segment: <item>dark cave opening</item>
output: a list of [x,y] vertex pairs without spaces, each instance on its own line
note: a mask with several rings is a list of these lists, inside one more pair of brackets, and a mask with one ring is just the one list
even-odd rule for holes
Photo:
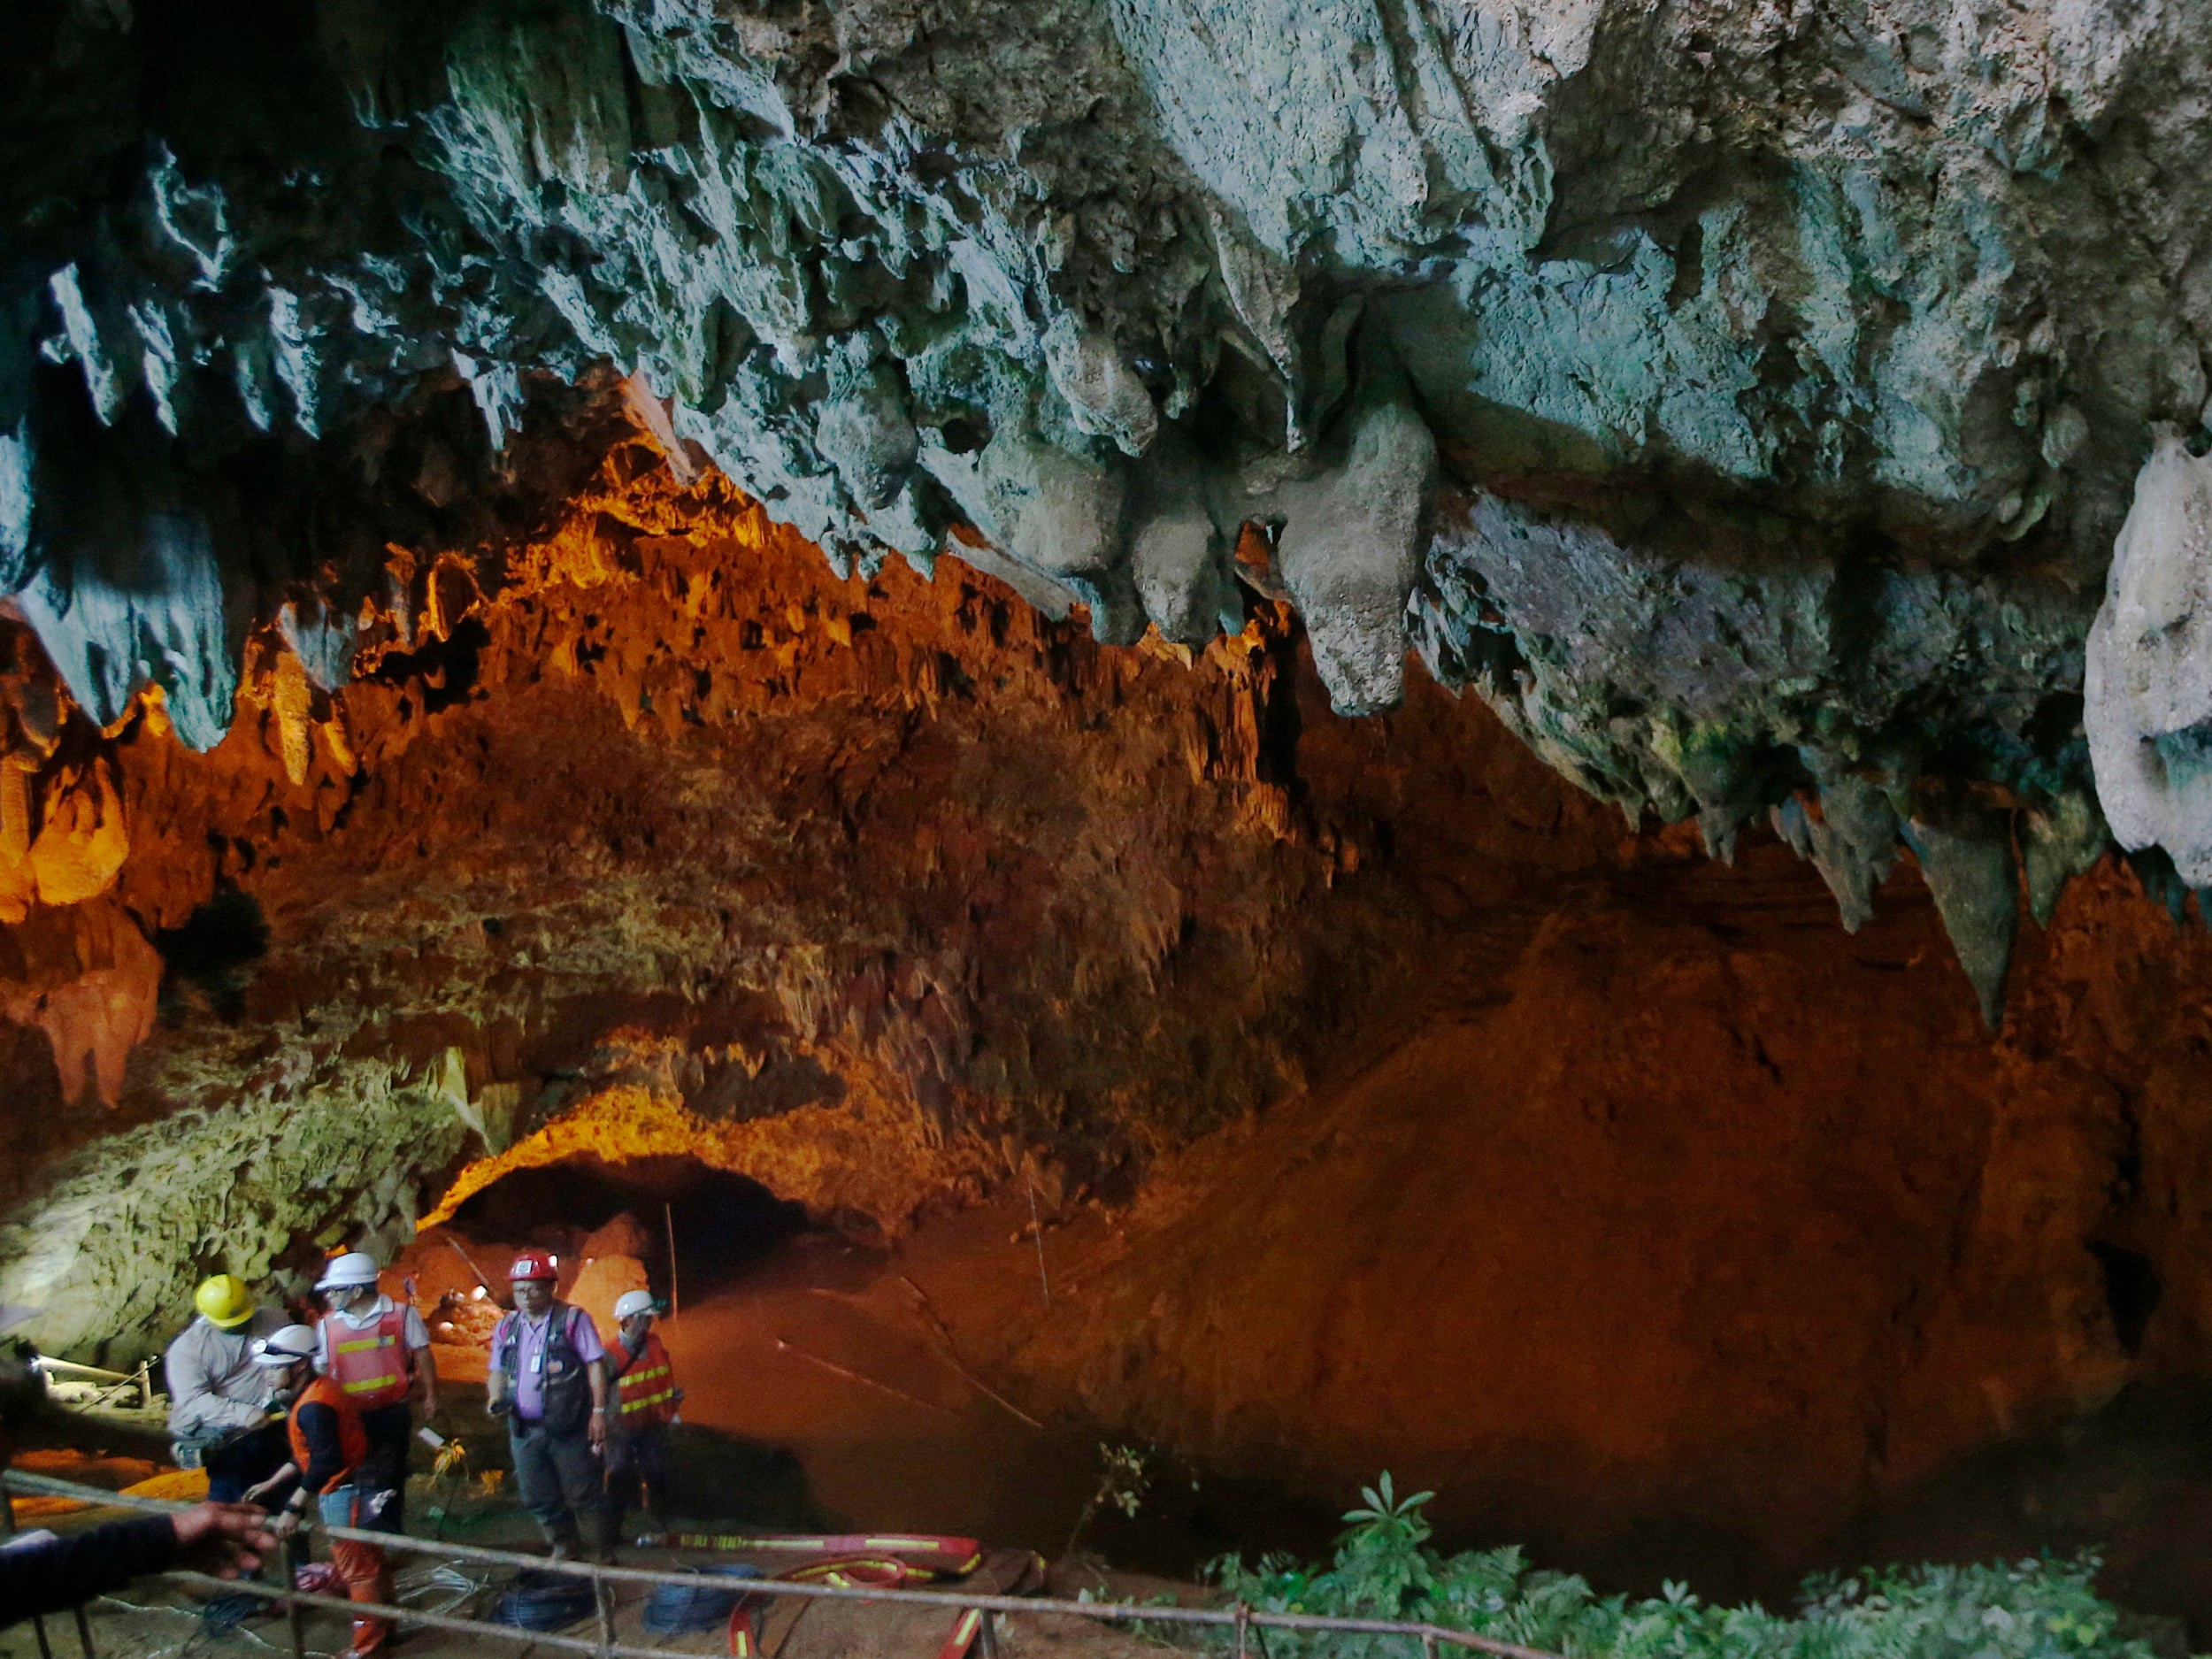
[[654,1290],[659,1297],[705,1295],[774,1258],[809,1228],[805,1206],[779,1198],[762,1184],[687,1157],[669,1156],[612,1163],[591,1156],[515,1171],[465,1200],[452,1217],[452,1228],[473,1239],[565,1248],[627,1214],[638,1221],[649,1242],[641,1256]]
[[160,992],[160,1013],[173,1023],[188,1008],[196,991],[219,1018],[234,1024],[243,1015],[251,968],[268,951],[269,930],[259,900],[228,881],[219,883],[209,900],[196,907],[179,927],[157,931],[152,941],[166,969]]
[[2143,1253],[2101,1240],[2091,1240],[2086,1247],[2098,1262],[2101,1272],[2106,1302],[2116,1340],[2124,1353],[2131,1358],[2139,1355],[2149,1321],[2162,1302],[2162,1284],[2154,1263]]

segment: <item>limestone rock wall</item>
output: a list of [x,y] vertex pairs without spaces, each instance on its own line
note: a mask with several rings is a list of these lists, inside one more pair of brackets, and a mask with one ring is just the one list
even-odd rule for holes
[[[253,30],[174,0],[124,12],[41,0],[10,19],[0,214],[13,250],[0,309],[0,577],[81,706],[105,726],[150,681],[188,744],[213,746],[234,717],[246,636],[282,612],[315,618],[322,688],[341,682],[349,618],[386,595],[390,546],[424,570],[460,548],[489,592],[504,534],[573,475],[572,439],[626,402],[689,474],[709,462],[847,569],[961,548],[1051,618],[1081,606],[1100,640],[1201,643],[1241,626],[1240,584],[1297,603],[1337,708],[1373,711],[1400,696],[1410,634],[1456,680],[1447,613],[1513,644],[1492,676],[1548,756],[1634,812],[1704,815],[1717,848],[1749,813],[1856,825],[1820,856],[1850,893],[1902,843],[1940,871],[1962,959],[1993,1015],[2014,928],[1993,897],[2008,859],[2047,897],[2101,833],[2076,706],[2089,611],[2155,426],[2197,430],[2207,408],[2206,137],[2192,101],[2211,34],[2199,9],[1886,1],[1847,6],[1156,3],[733,8],[690,0],[324,4]],[[1468,557],[1467,493],[1516,539],[1582,553],[1517,584]],[[1686,595],[1678,629],[1637,622],[1639,573]],[[1562,612],[1618,603],[1586,645],[1559,642]]]
[[[1733,872],[1655,858],[1537,916],[1497,919],[1478,951],[1434,950],[1430,995],[1388,1047],[1351,1055],[1310,1094],[1163,1160],[1129,1211],[1050,1214],[1051,1306],[1009,1256],[1007,1299],[956,1332],[1030,1409],[1068,1402],[1231,1472],[1287,1482],[1320,1506],[1375,1467],[1442,1493],[1441,1518],[1472,1543],[1525,1543],[1537,1561],[1633,1581],[1700,1568],[1757,1595],[1786,1595],[1806,1568],[1914,1551],[1954,1559],[2009,1540],[2099,1548],[2116,1595],[2205,1617],[2197,1436],[2212,1336],[2202,1184],[2211,1150],[2199,1071],[2212,940],[2175,933],[2113,861],[2072,888],[2049,927],[2024,933],[2012,1017],[1993,1045],[1944,964],[1936,905],[1907,878],[1849,941],[1834,932],[1819,880],[1763,837]],[[2110,1425],[2149,1418],[2162,1392],[2183,1405],[2170,1437],[2137,1441]]]
[[[311,615],[254,636],[230,734],[199,756],[142,702],[106,744],[129,826],[129,852],[106,899],[34,915],[13,932],[23,951],[95,916],[113,918],[153,968],[139,1045],[93,1049],[120,1083],[106,1109],[44,1043],[12,1062],[21,1100],[44,1099],[0,1199],[16,1206],[0,1260],[45,1342],[124,1352],[156,1340],[234,1231],[252,1271],[311,1257],[332,1227],[367,1239],[429,1209],[466,1164],[689,1152],[750,1176],[861,1236],[894,1237],[932,1206],[972,1201],[1025,1163],[1049,1166],[1053,1190],[1126,1193],[1160,1149],[1286,1094],[1419,968],[1406,941],[1547,872],[1594,868],[1621,856],[1619,822],[1553,779],[1481,709],[1423,687],[1415,707],[1364,725],[1330,715],[1290,612],[1271,603],[1210,648],[1106,649],[951,560],[932,583],[901,565],[843,579],[715,476],[682,489],[644,437],[620,448],[551,535],[509,549],[506,585],[486,593],[462,560],[414,570],[354,634],[349,680],[325,692],[287,637],[313,641]],[[214,1206],[196,1183],[291,1109],[365,1119],[321,1178],[250,1182]],[[106,1182],[157,1188],[151,1144],[180,1164],[173,1225],[148,1232],[78,1202]],[[1386,856],[1411,821],[1466,852],[1465,866],[1427,892]],[[106,962],[88,947],[42,971],[88,995]],[[284,1156],[312,1167],[320,1131]],[[1453,780],[1425,801],[1419,772]]]

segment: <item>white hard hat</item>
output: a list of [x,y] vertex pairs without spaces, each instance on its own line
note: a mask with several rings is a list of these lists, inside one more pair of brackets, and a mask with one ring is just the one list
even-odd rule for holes
[[378,1280],[380,1267],[374,1257],[364,1252],[355,1251],[342,1254],[328,1263],[324,1274],[314,1287],[318,1290],[373,1286]]
[[259,1366],[274,1370],[283,1369],[302,1361],[312,1360],[319,1350],[316,1331],[307,1325],[293,1325],[284,1327],[256,1345],[253,1353],[253,1362]]
[[656,1311],[657,1305],[650,1292],[641,1289],[634,1289],[625,1293],[618,1298],[613,1306],[614,1316],[618,1320],[626,1320],[636,1315]]

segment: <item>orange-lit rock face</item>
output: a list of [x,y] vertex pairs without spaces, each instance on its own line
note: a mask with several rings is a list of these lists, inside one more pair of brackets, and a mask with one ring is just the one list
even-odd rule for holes
[[1386,1464],[1561,1546],[1601,1548],[1654,1516],[1764,1561],[1812,1548],[1870,1492],[1920,1480],[1972,1447],[2204,1363],[2212,1284],[2195,1266],[2211,1140],[2191,1102],[2212,967],[2113,867],[2070,892],[2054,929],[2023,946],[2006,1032],[1988,1037],[1916,879],[1893,879],[1865,931],[1842,935],[1817,875],[1762,842],[1739,872],[1701,864],[1682,830],[1637,838],[1535,762],[1481,707],[1417,681],[1403,710],[1363,722],[1332,717],[1286,614],[1260,602],[1244,634],[1202,651],[1102,648],[959,565],[843,580],[712,480],[684,491],[633,447],[544,542],[513,549],[495,592],[452,560],[396,565],[403,602],[367,615],[354,680],[326,692],[273,631],[255,640],[238,726],[211,754],[191,755],[146,703],[105,740],[69,718],[37,768],[19,867],[50,833],[89,872],[122,824],[129,849],[99,897],[28,910],[0,962],[13,1102],[0,1298],[42,1306],[42,1339],[121,1358],[172,1329],[192,1278],[219,1263],[279,1279],[341,1241],[393,1247],[423,1212],[533,1165],[686,1155],[755,1179],[854,1232],[889,1234],[1022,1178],[1063,1231],[1064,1299],[972,1336],[1041,1413],[1079,1412],[1331,1490]]
[[[1770,844],[1747,854],[1745,869],[1647,870],[1588,889],[1549,913],[1494,918],[1491,953],[1468,957],[1387,1051],[1249,1127],[1163,1163],[1133,1212],[1110,1226],[1083,1217],[1053,1238],[1056,1305],[961,1332],[1052,1398],[1258,1473],[1295,1470],[1318,1496],[1376,1467],[1445,1493],[1444,1514],[1470,1532],[1597,1571],[1697,1571],[1770,1593],[1816,1559],[1850,1559],[1855,1522],[1902,1512],[1973,1449],[2096,1412],[2129,1382],[2200,1377],[2212,1354],[2212,1288],[2201,1185],[2211,1144],[2198,1079],[2208,1017],[2200,995],[2212,951],[2200,938],[2185,948],[2114,878],[2085,884],[2036,945],[2007,1039],[1989,1043],[1941,980],[1942,935],[1931,903],[1909,880],[1891,885],[1875,922],[1841,946],[1821,927],[1819,887]],[[2108,1542],[2127,1572],[2166,1541],[2139,1518],[2143,1496],[2108,1473],[2104,1509],[2019,1518],[2009,1539]],[[1994,1533],[1884,1525],[1882,1548],[1989,1549]]]
[[[1421,972],[1417,939],[1539,872],[1611,860],[1619,826],[1549,778],[1478,708],[1430,691],[1390,721],[1358,727],[1328,718],[1283,612],[1262,603],[1245,634],[1203,651],[1103,649],[952,563],[930,584],[899,565],[849,581],[715,482],[680,493],[649,450],[625,449],[556,535],[511,555],[505,588],[487,595],[455,561],[400,569],[401,611],[369,614],[352,682],[321,693],[272,633],[253,642],[238,726],[215,751],[195,757],[142,713],[97,751],[118,775],[131,842],[111,897],[168,952],[167,1018],[132,1058],[117,1123],[396,1098],[492,1152],[611,1091],[634,1090],[703,1125],[787,1198],[894,1233],[929,1202],[979,1194],[1025,1160],[1049,1163],[1053,1191],[1123,1190],[1154,1151],[1286,1094],[1371,1016],[1372,996]],[[344,1184],[295,1219],[299,1253],[331,1230],[394,1239],[443,1184],[451,1152],[420,1150],[372,1202]],[[1464,849],[1434,892],[1392,849]],[[166,1275],[173,1294],[222,1242],[186,1232]],[[64,1110],[26,1133],[56,1151],[92,1130]],[[88,1315],[48,1340],[102,1335]]]

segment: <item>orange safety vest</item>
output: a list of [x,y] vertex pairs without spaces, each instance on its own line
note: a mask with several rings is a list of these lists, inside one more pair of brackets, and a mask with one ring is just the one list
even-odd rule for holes
[[[617,1414],[620,1429],[634,1430],[669,1422],[675,1417],[674,1386],[670,1357],[657,1335],[649,1331],[642,1349],[617,1379]],[[616,1346],[628,1352],[618,1337]]]
[[324,1488],[325,1492],[334,1491],[349,1483],[357,1469],[369,1456],[369,1441],[356,1405],[329,1377],[318,1377],[303,1390],[293,1406],[286,1424],[293,1460],[303,1477],[311,1463],[311,1451],[300,1424],[300,1411],[307,1403],[331,1407],[337,1415],[342,1469]]
[[405,1344],[407,1308],[397,1305],[366,1328],[357,1328],[334,1312],[325,1317],[325,1335],[328,1362],[325,1373],[339,1385],[356,1407],[365,1410],[404,1401],[408,1396],[414,1361]]

